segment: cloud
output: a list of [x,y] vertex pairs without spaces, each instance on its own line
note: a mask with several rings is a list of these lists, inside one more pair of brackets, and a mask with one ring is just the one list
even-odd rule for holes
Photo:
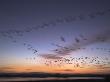
[[76,42],[73,41],[73,43],[71,43],[68,45],[64,46],[64,47],[57,44],[53,44],[53,45],[59,47],[56,49],[52,51],[55,53],[51,54],[49,53],[41,54],[40,55],[40,56],[46,59],[61,59],[64,57],[62,56],[71,55],[71,52],[74,52],[81,49],[86,49],[81,47],[87,47],[85,46],[89,45],[100,42],[105,42],[110,39],[110,31],[109,33],[110,29],[107,30],[100,33],[95,34],[89,37],[85,37],[81,38],[82,37],[76,38],[78,39],[78,43],[75,39]]
[[12,67],[0,67],[0,69],[6,70],[9,69],[15,69]]
[[61,70],[55,70],[57,71],[61,71],[68,72],[72,72],[76,70],[68,69],[63,69]]
[[[54,50],[53,50],[56,55],[57,53],[57,56],[61,56],[70,55],[70,53],[80,49],[83,47],[86,47],[88,45],[89,45],[100,42],[105,42],[110,39],[110,29],[106,30],[106,31],[95,34],[89,37],[85,37],[81,38],[82,37],[77,38],[78,40],[79,41],[74,40],[77,42],[72,41],[74,42],[70,44],[63,47],[60,46],[60,48],[56,43],[56,45],[58,48]],[[85,38],[87,39],[84,39]],[[85,48],[83,48],[83,49],[84,49]]]
[[40,54],[40,56],[46,59],[61,59],[63,58],[54,54]]
[[[71,55],[71,52],[74,52],[81,49],[86,49],[82,47],[85,47],[92,44],[100,42],[105,42],[110,39],[110,29],[107,30],[106,30],[102,32],[92,35],[89,37],[82,36],[77,38],[78,41],[74,40],[73,42],[68,45],[64,46],[64,47],[57,44],[51,44],[53,45],[58,47],[58,48],[53,50],[54,53],[52,54],[49,53],[45,54],[40,54],[40,56],[46,59],[62,59],[62,57],[67,55]],[[74,42],[75,41],[77,42]]]
[[5,72],[9,73],[10,72],[14,72],[12,70],[16,68],[10,67],[0,67],[0,71],[1,73],[4,72],[5,74]]

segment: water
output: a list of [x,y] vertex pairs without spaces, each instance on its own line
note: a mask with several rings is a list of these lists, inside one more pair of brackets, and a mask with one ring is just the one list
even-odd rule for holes
[[101,79],[99,80],[103,79],[102,80],[105,78],[101,77],[71,77],[65,78],[53,77],[39,78],[28,77],[24,78],[25,77],[21,78],[23,77],[18,77],[14,78],[16,77],[12,77],[10,78],[0,78],[0,82],[5,82],[12,81],[10,82],[15,81],[13,82],[20,81],[37,81],[50,80],[75,80],[79,79],[77,80],[88,79],[86,80],[90,79],[94,79],[98,80]]

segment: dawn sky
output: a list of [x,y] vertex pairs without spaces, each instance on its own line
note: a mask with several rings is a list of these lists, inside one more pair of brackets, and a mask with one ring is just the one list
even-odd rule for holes
[[42,72],[75,73],[110,73],[110,5],[110,1],[108,0],[54,0],[0,0],[0,72]]

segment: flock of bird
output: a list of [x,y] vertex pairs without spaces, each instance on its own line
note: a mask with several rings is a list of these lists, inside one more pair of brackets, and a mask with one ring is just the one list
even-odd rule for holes
[[[29,32],[38,30],[42,28],[46,28],[51,26],[55,26],[60,23],[68,23],[73,22],[79,20],[86,20],[88,18],[92,19],[98,16],[102,16],[108,13],[110,13],[110,9],[108,9],[104,11],[100,11],[92,13],[85,15],[74,16],[70,16],[62,18],[58,18],[54,20],[47,23],[44,23],[35,27],[30,27],[25,29],[19,30],[14,30],[0,31],[0,36],[2,37],[9,38],[13,43],[17,43],[18,41],[16,40],[17,36],[22,37],[24,33],[29,33]],[[52,60],[51,61],[51,57],[50,59],[46,59],[45,65],[46,63],[47,67],[49,65],[51,66],[53,63],[53,67],[57,62],[57,65],[61,66],[65,64],[65,63],[68,64],[73,64],[75,68],[76,67],[81,67],[81,64],[84,68],[84,65],[88,65],[92,64],[101,65],[99,64],[104,65],[108,64],[106,63],[108,62],[98,60],[99,57],[91,58],[87,57],[73,58],[72,57],[68,59],[66,58],[62,58],[62,57],[59,59],[58,60],[56,55],[56,59]],[[58,48],[53,50],[55,53],[60,54],[65,54],[61,51],[66,51],[68,53],[71,49],[71,51],[75,51],[76,49],[63,46],[62,46],[58,44],[53,43],[51,44],[58,47]],[[25,42],[23,42],[22,45],[26,47],[29,50],[33,52],[33,54],[36,54],[34,55],[38,54],[38,50],[36,49],[31,45]],[[91,50],[95,49],[96,50],[102,50],[106,51],[110,53],[110,49],[108,48],[100,48],[96,47],[98,48],[91,48]],[[77,37],[74,39],[76,44],[82,43],[81,42],[81,40]],[[95,38],[103,42],[105,41],[105,37],[97,37]],[[84,40],[84,41],[88,41],[88,39],[86,38],[81,34],[78,36]],[[62,36],[60,36],[60,40],[65,43],[67,40]],[[84,50],[86,49],[85,47],[81,48],[83,47],[78,47],[77,50]],[[34,57],[29,59],[35,59],[33,60],[37,59]],[[108,61],[107,57],[106,60]]]
[[36,55],[38,51],[39,50],[37,50],[31,45],[26,43],[22,44],[27,47],[27,49],[32,51],[34,55],[35,54]]
[[[66,58],[62,57],[62,56],[58,58],[55,56],[52,57],[51,55],[49,58],[49,54],[46,58],[44,55],[46,61],[45,62],[44,64],[47,66],[55,66],[55,65],[59,67],[65,66],[65,64],[73,65],[73,68],[86,68],[93,67],[93,66],[100,69],[110,68],[110,66],[106,66],[110,64],[110,59],[106,57],[105,58],[95,57],[85,57],[83,56],[78,58],[74,57]],[[108,52],[109,56],[110,54],[110,48],[104,48],[100,47],[94,48],[89,48],[89,49],[85,47],[80,47],[82,48],[78,47],[77,50],[93,50],[91,51],[96,50]],[[55,47],[66,49],[66,51],[70,50],[68,49],[70,48],[66,47],[56,44],[52,43],[52,45],[57,46]],[[105,42],[105,40],[106,42],[105,37],[100,38],[102,37],[97,37],[95,38],[101,41],[101,42]],[[62,36],[61,35],[60,39],[62,42],[66,42],[66,39]],[[89,39],[85,38],[82,34],[80,35],[79,35],[83,40],[87,41]],[[82,42],[81,41],[80,39],[76,38],[75,37],[75,42],[78,43]],[[52,50],[54,51],[60,54],[61,54],[61,51],[58,51],[62,49],[54,49],[56,50]],[[73,49],[72,49],[73,51],[75,50]]]
[[[106,68],[104,67],[109,68],[110,68],[110,67],[106,67],[107,66],[106,65],[110,64],[110,60],[109,62],[110,59],[106,57],[107,58],[93,57],[85,57],[83,56],[78,58],[72,57],[68,58],[64,58],[64,56],[58,56],[58,54],[46,54],[42,56],[45,60],[44,63],[46,66],[55,66],[55,65],[59,67],[61,67],[65,65],[66,64],[73,65],[73,67],[76,67],[74,68],[79,67],[81,68],[94,66],[98,68],[103,68],[101,69]],[[80,49],[80,47],[76,50],[86,50],[87,51],[88,50],[95,51],[93,50],[97,51],[102,52],[100,51],[107,52],[110,56],[110,48],[105,48],[101,47],[91,48],[81,47]],[[59,47],[57,48],[59,49],[52,50],[56,53],[60,53],[60,54],[62,53],[58,50],[60,49],[58,48],[62,48],[68,50],[70,49],[68,47],[64,47],[60,45],[52,43],[52,45]],[[66,39],[62,36],[61,35],[60,39],[62,42],[66,42]],[[77,43],[81,42],[77,37],[76,43]],[[32,57],[29,59],[34,60],[36,59],[36,57]],[[87,41],[89,39],[83,37],[83,39]]]
[[75,68],[85,68],[94,67],[98,68],[103,69],[106,67],[106,68],[110,68],[110,66],[108,66],[110,63],[109,59],[110,61],[110,59],[106,57],[105,58],[97,57],[98,56],[94,57],[96,56],[92,57],[88,57],[84,56],[86,57],[82,56],[80,57],[72,57],[66,58],[62,57],[61,59],[57,59],[51,60],[53,59],[47,60],[49,59],[45,60],[45,63],[43,63],[47,66],[52,66],[65,67],[65,65],[72,65],[74,69]]
[[[60,23],[66,23],[73,22],[79,20],[85,20],[87,18],[91,18],[92,19],[98,16],[102,16],[108,13],[110,13],[110,9],[108,9],[104,11],[98,11],[93,13],[92,11],[90,14],[84,15],[74,16],[70,16],[59,18],[55,18],[57,19],[47,22],[49,23],[44,23],[40,25],[33,27],[28,27],[24,29],[18,30],[15,29],[11,30],[4,31],[0,31],[0,35],[4,37],[13,38],[15,36],[23,36],[24,33],[29,33],[29,32],[38,30],[42,28],[46,28],[51,26],[55,26]],[[64,41],[63,37],[61,37],[63,41]]]

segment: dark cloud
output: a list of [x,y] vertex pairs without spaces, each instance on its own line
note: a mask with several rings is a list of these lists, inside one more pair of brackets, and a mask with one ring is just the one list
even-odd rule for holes
[[71,72],[75,71],[76,70],[68,69],[64,69],[60,70],[56,70],[56,71],[60,71]]
[[88,39],[86,40],[79,38],[81,37],[76,38],[78,39],[78,42],[76,42],[72,41],[74,42],[68,45],[63,47],[57,46],[59,48],[53,51],[58,55],[56,56],[61,56],[70,55],[71,52],[81,49],[83,47],[85,47],[92,44],[100,42],[105,42],[109,40],[110,38],[110,29],[107,30],[96,34],[95,34],[89,37],[84,37]]
[[14,71],[12,70],[16,68],[10,67],[0,67],[0,72],[3,73],[1,72],[5,72],[9,73],[10,71],[10,73]]
[[52,51],[55,53],[51,54],[41,54],[41,58],[42,57],[46,59],[61,59],[62,57],[61,56],[71,55],[71,51],[72,52],[82,49],[86,49],[81,47],[85,47],[92,44],[100,42],[105,42],[110,39],[110,35],[109,37],[110,33],[110,29],[104,31],[103,32],[92,35],[93,36],[86,37],[84,37],[88,39],[85,41],[86,40],[79,38],[81,37],[77,38],[79,41],[78,43],[73,41],[73,43],[68,44],[70,45],[63,46],[65,47],[55,44],[53,44],[59,48],[56,49]]
[[51,54],[41,54],[41,58],[42,57],[46,59],[61,59],[62,57],[61,56],[71,55],[71,51],[72,52],[82,49],[86,49],[81,47],[85,47],[92,44],[100,42],[105,42],[109,40],[110,38],[110,29],[109,29],[107,30],[106,30],[102,32],[92,35],[89,37],[84,37],[84,35],[81,39],[81,37],[76,38],[78,39],[78,43],[75,39],[76,42],[72,41],[74,42],[70,44],[65,46],[61,46],[57,44],[51,44],[58,47],[58,48],[52,51],[55,53]]
[[60,59],[63,58],[54,54],[41,54],[40,56],[46,59]]

